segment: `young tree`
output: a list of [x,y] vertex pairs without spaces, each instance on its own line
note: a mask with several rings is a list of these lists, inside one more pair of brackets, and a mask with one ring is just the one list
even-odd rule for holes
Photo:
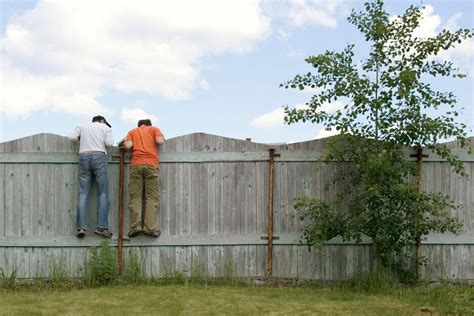
[[[303,109],[285,108],[287,125],[302,121],[324,124],[326,129],[335,129],[341,134],[327,147],[325,159],[329,161],[352,161],[349,172],[335,175],[335,181],[345,183],[345,190],[339,194],[340,198],[330,202],[305,198],[299,198],[295,206],[300,212],[302,219],[309,218],[311,223],[304,231],[304,239],[311,244],[319,244],[338,235],[346,239],[360,240],[362,233],[373,239],[377,257],[386,265],[393,264],[393,254],[406,258],[416,240],[432,231],[457,231],[460,226],[459,222],[449,217],[446,210],[456,206],[440,194],[421,193],[409,177],[416,175],[417,170],[405,157],[401,151],[404,146],[414,147],[420,155],[424,147],[429,148],[450,162],[456,172],[463,174],[463,165],[447,147],[439,144],[440,140],[456,137],[461,147],[467,146],[465,125],[454,120],[459,114],[455,108],[456,99],[453,93],[434,90],[426,78],[435,76],[464,78],[450,61],[441,61],[435,57],[441,52],[451,48],[472,36],[470,29],[461,29],[454,32],[444,30],[434,37],[424,38],[415,36],[421,17],[421,9],[411,5],[403,15],[391,18],[383,7],[383,1],[377,0],[365,4],[365,12],[352,12],[348,19],[365,37],[366,42],[370,45],[370,53],[358,66],[354,60],[354,45],[349,45],[341,52],[329,51],[306,59],[316,70],[315,74],[298,75],[280,86],[287,88],[318,88],[322,91],[314,95]],[[343,109],[330,113],[320,110],[322,105],[342,98],[346,102]],[[338,213],[342,197],[353,196],[348,204],[348,212]]]

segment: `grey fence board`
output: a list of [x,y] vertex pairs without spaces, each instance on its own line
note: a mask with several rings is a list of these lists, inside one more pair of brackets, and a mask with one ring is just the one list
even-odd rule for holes
[[0,236],[1,236],[5,235],[5,231],[6,221],[5,222],[6,217],[5,192],[6,194],[5,182],[7,175],[6,177],[5,170],[5,165],[0,165],[0,221],[1,219],[0,226]]
[[[157,240],[145,237],[138,237],[124,243],[124,263],[134,254],[139,257],[145,276],[168,276],[181,271],[185,276],[202,275],[221,277],[232,275],[248,277],[265,276],[267,271],[267,241],[261,238],[267,235],[268,223],[268,148],[275,148],[280,157],[275,157],[274,190],[274,235],[280,239],[274,240],[273,272],[276,277],[324,280],[337,280],[350,278],[357,271],[367,271],[370,267],[372,251],[370,239],[364,239],[361,245],[335,238],[320,249],[310,249],[299,241],[303,224],[298,219],[294,209],[294,198],[302,195],[328,199],[335,196],[336,191],[323,189],[335,171],[347,169],[347,164],[334,162],[327,164],[320,161],[327,139],[284,145],[267,145],[199,133],[167,140],[160,148],[161,163],[160,168],[161,197],[158,223],[163,235]],[[74,237],[77,202],[77,144],[57,135],[40,134],[0,144],[0,266],[9,273],[16,271],[19,277],[47,277],[52,264],[62,260],[72,276],[84,276],[90,246],[99,246],[102,239],[91,234],[97,219],[97,188],[92,188],[87,217],[89,232],[84,241]],[[464,225],[461,235],[431,235],[422,242],[422,251],[429,263],[421,269],[423,277],[428,280],[448,279],[455,280],[474,280],[474,159],[454,143],[448,143],[465,163],[467,179],[454,174],[448,164],[431,152],[424,164],[423,186],[426,191],[447,193],[461,208],[451,214],[463,221]],[[114,235],[109,244],[116,246],[117,228],[119,153],[117,148],[109,148],[109,187],[111,203],[109,222]],[[124,183],[124,235],[128,231],[130,223],[127,188],[129,155],[127,154]]]

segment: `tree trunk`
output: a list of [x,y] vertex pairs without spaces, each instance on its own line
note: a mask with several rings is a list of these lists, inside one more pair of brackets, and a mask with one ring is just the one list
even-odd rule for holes
[[381,264],[381,260],[379,254],[378,255],[377,245],[375,241],[374,241],[372,246],[373,248],[373,255],[372,259],[371,272],[377,273],[380,269]]

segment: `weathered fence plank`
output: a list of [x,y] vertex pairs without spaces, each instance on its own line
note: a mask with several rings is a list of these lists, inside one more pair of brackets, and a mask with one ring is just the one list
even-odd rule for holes
[[5,173],[5,165],[0,164],[0,236],[1,236],[5,235],[6,217],[6,206],[5,201],[6,189],[5,184],[7,177]]

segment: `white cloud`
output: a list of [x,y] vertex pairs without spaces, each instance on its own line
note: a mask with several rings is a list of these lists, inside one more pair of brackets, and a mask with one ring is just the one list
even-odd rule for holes
[[210,86],[209,88],[209,83],[205,80],[203,79],[199,81],[199,86],[204,90],[209,90]]
[[[438,33],[437,29],[438,29],[442,22],[441,16],[434,14],[434,8],[430,5],[426,5],[420,10],[421,14],[418,27],[413,30],[412,36],[424,39],[427,38],[436,36]],[[400,16],[391,16],[389,21],[396,21],[401,22]],[[411,54],[415,53],[415,49],[411,49],[409,53]]]
[[444,26],[447,29],[451,31],[456,31],[458,28],[458,20],[462,17],[462,13],[459,12],[455,14],[447,20]]
[[194,89],[201,84],[197,64],[204,55],[231,53],[243,53],[251,49],[255,43],[265,38],[270,31],[270,19],[262,13],[259,1],[229,1],[211,0],[189,1],[180,0],[174,1],[85,0],[53,1],[39,0],[34,9],[11,19],[6,27],[5,35],[0,39],[1,77],[0,110],[10,117],[23,117],[38,109],[51,109],[73,113],[102,110],[106,107],[97,100],[107,88],[125,92],[142,92],[170,99],[189,99]]
[[136,125],[139,120],[144,119],[150,119],[154,125],[158,124],[158,118],[155,116],[151,114],[146,113],[143,109],[137,108],[123,108],[121,111],[121,119],[125,122],[131,124]]
[[425,38],[432,37],[436,36],[437,32],[437,28],[441,25],[441,16],[433,14],[435,9],[430,5],[425,5],[421,12],[421,18],[419,26],[412,32],[415,37]]
[[[255,128],[268,129],[276,128],[284,126],[284,119],[285,115],[284,108],[280,107],[270,112],[264,114],[253,119],[250,125]],[[332,113],[338,110],[340,110],[344,107],[343,103],[339,101],[335,101],[335,102],[323,104],[319,109],[319,111],[323,111],[325,112]],[[306,109],[309,107],[303,104],[299,104],[294,107],[300,109]]]
[[442,59],[452,61],[456,67],[459,67],[461,73],[467,71],[471,76],[474,72],[474,59],[473,61],[474,53],[474,38],[470,38],[450,49],[446,51],[441,52],[438,56]]
[[[438,57],[443,60],[452,61],[456,67],[459,67],[461,72],[468,71],[471,75],[474,71],[474,63],[473,59],[474,55],[474,38],[469,38],[460,44],[457,44],[453,47],[445,51],[440,51]],[[442,21],[439,15],[433,15],[434,10],[431,6],[427,6],[423,12],[421,26],[427,34],[425,37],[430,36],[434,36],[438,33],[438,29],[447,29],[451,31],[455,31],[459,29],[458,20],[462,17],[462,13],[457,13],[452,16],[442,25]]]
[[288,40],[290,36],[290,33],[288,31],[281,29],[279,29],[278,32],[279,37],[284,40]]
[[[452,48],[446,51],[441,51],[439,55],[441,59],[452,61],[455,65],[455,66],[459,67],[461,72],[465,72],[466,71],[472,75],[474,72],[474,38],[469,38],[458,44],[457,44]],[[455,31],[459,29],[458,20],[462,17],[462,13],[456,13],[451,17],[447,20],[443,27],[451,31]]]
[[281,107],[253,119],[251,123],[251,126],[255,128],[268,129],[284,126],[284,118],[285,117],[284,108]]
[[315,139],[317,139],[329,137],[339,134],[339,132],[334,129],[326,130],[325,128],[321,128],[318,133],[314,138]]
[[285,52],[287,57],[295,59],[303,59],[307,57],[308,57],[309,53],[305,50],[307,49],[292,49],[290,48]]
[[[434,37],[443,29],[447,29],[451,31],[455,31],[459,29],[458,22],[462,15],[463,14],[459,12],[448,18],[444,24],[441,16],[436,14],[432,5],[425,5],[421,12],[420,25],[414,30],[413,35],[422,38]],[[461,72],[466,71],[472,74],[474,71],[474,64],[473,60],[474,54],[474,38],[469,38],[460,44],[457,44],[453,47],[447,50],[443,50],[439,52],[437,58],[439,59],[453,62],[455,66],[460,68]],[[396,19],[396,17],[391,17],[391,19]]]
[[102,96],[96,87],[101,84],[98,79],[83,74],[79,74],[72,76],[67,74],[61,75],[54,75],[38,77],[21,69],[2,64],[0,83],[0,112],[4,112],[8,117],[12,118],[19,117],[26,118],[34,111],[47,109],[59,112],[89,115],[92,113],[111,113],[107,108],[97,102],[96,98]]
[[307,86],[303,88],[305,89],[303,90],[298,90],[306,94],[308,94],[313,95],[318,94],[324,90],[323,88],[318,87],[312,88]]
[[330,28],[334,28],[337,27],[337,21],[336,14],[346,13],[347,9],[343,0],[294,0],[290,2],[290,7],[288,13],[288,17],[292,24],[297,27],[300,27],[307,24],[319,25]]
[[344,107],[344,103],[340,101],[334,101],[330,103],[325,102],[327,103],[322,104],[318,111],[322,111],[330,113],[336,112],[338,110],[342,110]]

